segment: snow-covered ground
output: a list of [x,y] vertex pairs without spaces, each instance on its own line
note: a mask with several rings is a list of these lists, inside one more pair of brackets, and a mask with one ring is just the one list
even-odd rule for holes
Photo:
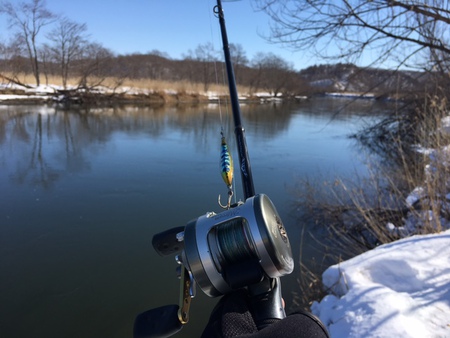
[[415,337],[419,338],[434,337],[450,337],[450,230],[438,234],[413,236],[382,246],[327,269],[323,275],[323,283],[331,292],[321,302],[313,304],[312,311],[320,317],[329,330],[331,337],[356,337],[360,338],[379,337]]
[[[61,86],[51,85],[43,85],[37,86],[29,85],[27,87],[12,83],[0,83],[0,103],[9,101],[26,100],[41,101],[44,103],[48,101],[61,101],[65,96],[61,94],[58,95],[58,91],[65,89]],[[113,89],[100,86],[96,86],[95,91],[100,94],[111,94],[126,93],[129,95],[146,95],[154,93],[154,90],[128,87],[124,86]],[[274,95],[268,92],[260,92],[252,94],[262,102],[277,102],[282,100],[281,94],[274,98]],[[211,102],[217,102],[222,94],[215,92],[209,91],[203,94]],[[178,95],[177,91],[173,89],[167,89],[163,92],[168,95]],[[239,100],[244,103],[249,97],[248,95],[240,95]],[[12,94],[3,92],[13,90],[21,92]],[[74,87],[68,86],[67,89],[77,89]],[[306,97],[299,97],[296,99],[306,99]],[[92,93],[94,89],[90,89]]]
[[[62,86],[52,85],[42,85],[38,86],[30,85],[27,87],[12,83],[0,83],[0,103],[9,103],[24,100],[21,102],[32,101],[33,103],[40,102],[44,103],[51,102],[63,102],[66,97],[58,92],[64,89]],[[136,96],[154,94],[155,90],[124,86],[112,89],[106,87],[98,86],[94,88],[98,94],[128,94],[129,96],[136,95]],[[262,103],[266,102],[279,103],[283,101],[281,93],[276,96],[269,92],[256,92],[251,95],[247,94],[239,95],[238,99],[243,105],[250,99],[255,100],[256,97]],[[202,94],[210,103],[217,103],[224,94],[213,91],[208,91]],[[176,96],[179,93],[174,89],[166,89],[162,91],[168,95]],[[295,100],[305,100],[309,97],[303,96],[296,96]],[[75,90],[77,88],[69,86],[65,89],[71,89]],[[95,92],[91,88],[90,93]],[[8,92],[16,91],[12,94]]]

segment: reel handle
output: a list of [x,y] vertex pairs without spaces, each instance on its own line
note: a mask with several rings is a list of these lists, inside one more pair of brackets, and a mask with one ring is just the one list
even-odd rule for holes
[[169,305],[149,310],[138,315],[135,320],[134,327],[134,338],[165,338],[173,335],[180,331],[184,324],[188,323],[189,317],[189,311],[191,300],[195,295],[195,285],[191,273],[184,267],[182,267],[181,273],[180,304],[178,305]]
[[172,336],[181,330],[183,326],[178,317],[179,305],[168,305],[146,311],[137,316],[134,323],[133,336],[135,338],[164,338]]
[[284,308],[282,299],[280,282],[279,278],[270,278],[266,277],[259,283],[248,287],[250,299],[251,312],[258,330],[261,330],[276,321],[284,319],[286,315]]

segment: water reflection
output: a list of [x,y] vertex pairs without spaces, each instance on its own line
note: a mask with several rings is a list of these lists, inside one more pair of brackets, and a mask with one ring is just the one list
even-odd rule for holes
[[[134,316],[140,311],[178,301],[178,283],[173,260],[158,257],[150,245],[153,234],[182,224],[209,211],[218,211],[217,195],[226,193],[219,171],[220,128],[224,127],[231,149],[235,149],[231,114],[224,103],[219,111],[218,105],[190,107],[130,107],[62,110],[55,107],[22,106],[0,107],[0,269],[6,278],[0,279],[0,337],[119,337],[130,336]],[[300,228],[292,211],[293,196],[289,194],[297,175],[315,175],[320,168],[346,174],[359,165],[347,134],[361,125],[362,108],[332,116],[339,105],[334,101],[320,100],[299,105],[243,105],[242,110],[256,190],[268,194],[277,207],[286,226],[297,258]],[[192,308],[191,322],[179,337],[198,337],[215,302],[199,293]],[[291,281],[283,281],[284,294],[289,307],[291,291],[297,288],[294,273]],[[239,174],[235,174],[237,196],[241,195]]]
[[[157,138],[176,130],[187,140],[192,139],[198,149],[208,150],[212,141],[217,138],[220,120],[233,143],[232,113],[216,105],[198,107],[126,107],[62,110],[52,107],[45,108],[23,107],[4,107],[0,111],[0,149],[3,155],[3,161],[10,169],[13,180],[18,184],[40,185],[48,189],[63,175],[90,170],[89,155],[85,152],[100,152],[102,144],[108,143],[114,133],[144,134]],[[257,126],[253,132],[254,136],[268,138],[274,137],[288,128],[291,112],[286,109],[274,109],[270,106],[261,105],[257,110],[246,105],[242,110],[250,124]]]

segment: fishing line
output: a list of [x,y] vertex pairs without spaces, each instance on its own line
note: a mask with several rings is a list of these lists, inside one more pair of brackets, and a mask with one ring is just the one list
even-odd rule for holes
[[[229,110],[228,101],[224,99],[225,105],[226,119],[225,123],[224,123],[222,113],[222,103],[220,94],[218,94],[217,99],[218,100],[219,112],[221,126],[221,130],[224,131],[224,124],[229,124],[229,116],[230,118]],[[211,15],[211,11],[209,10],[210,29],[211,41],[213,49],[215,51],[215,37],[213,29],[213,24]],[[213,62],[214,66],[215,81],[217,86],[219,86],[219,73],[217,65],[217,60],[214,58]],[[225,77],[226,77],[224,66],[222,62],[222,86],[226,87]],[[209,8],[217,6],[210,4],[211,0],[209,0],[208,3]],[[216,25],[216,29],[219,29],[215,23],[214,24],[215,27]],[[214,12],[216,15],[218,14]]]
[[[221,137],[220,156],[220,170],[222,178],[228,189],[228,198],[226,206],[222,204],[220,194],[218,198],[218,204],[225,209],[230,209],[235,190],[235,186],[233,182],[234,170],[232,157],[226,139],[225,134],[224,121],[222,111],[222,105],[220,93],[217,93],[218,106],[219,110],[220,127],[221,127],[220,133]],[[211,11],[209,11],[210,28],[210,32],[213,50],[215,51],[214,36],[212,19],[211,15]],[[216,58],[213,60],[216,85],[219,88],[219,75]],[[227,100],[225,100],[226,121],[226,125],[229,125],[229,110]],[[222,63],[222,74],[223,86],[226,86],[225,81],[225,75],[224,66]],[[210,1],[208,1],[209,8],[213,7],[216,15],[216,6],[210,4]]]

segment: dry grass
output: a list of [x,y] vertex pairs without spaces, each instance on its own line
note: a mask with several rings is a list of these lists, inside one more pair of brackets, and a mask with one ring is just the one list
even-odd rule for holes
[[[35,85],[36,81],[33,75],[31,74],[25,74],[21,73],[19,74],[5,73],[1,73],[2,76],[5,76],[5,78],[0,77],[0,82],[7,82],[8,78],[20,83],[30,85]],[[62,82],[60,77],[52,76],[48,78],[48,83],[55,84],[53,85],[61,86]],[[46,78],[42,78],[41,81],[42,84],[46,84],[47,81]]]
[[[377,157],[378,162],[371,162],[369,177],[363,178],[353,177],[352,181],[345,181],[338,178],[332,181],[327,181],[304,179],[296,190],[301,201],[300,209],[308,216],[301,221],[311,225],[309,235],[314,237],[323,250],[322,262],[301,261],[302,272],[299,282],[302,292],[302,298],[297,302],[307,308],[313,300],[321,299],[324,293],[321,281],[321,272],[331,264],[335,264],[378,246],[412,234],[439,232],[450,219],[450,211],[446,196],[450,190],[450,154],[445,147],[450,144],[450,136],[441,125],[442,119],[448,112],[447,100],[433,97],[411,113],[411,126],[404,130],[414,130],[415,135],[406,137],[406,140],[414,139],[418,144],[435,149],[432,156],[424,152],[411,151],[412,144],[405,144],[398,134],[384,140],[389,142],[390,152],[385,156],[390,158],[384,163]],[[417,187],[421,187],[422,191],[419,199],[411,205],[406,203],[405,197]],[[414,222],[415,230],[405,227],[405,221]],[[395,152],[395,162],[391,159]]]
[[[197,93],[204,94],[204,85],[200,83],[193,83],[186,81],[181,81],[173,82],[160,80],[142,79],[126,79],[121,82],[121,86],[126,87],[143,90],[150,90],[158,92],[167,91],[174,91],[178,93]],[[221,95],[228,95],[228,87],[221,85],[212,84],[208,86],[208,91],[220,94]],[[105,79],[104,84],[109,87],[113,87],[117,86],[118,79],[107,78],[109,79]],[[245,88],[240,88],[240,90],[245,90]]]
[[[204,92],[204,84],[200,83],[192,83],[186,80],[173,82],[162,80],[142,79],[118,78],[108,77],[104,78],[94,77],[89,77],[87,83],[87,87],[93,87],[100,86],[115,89],[124,88],[128,90],[159,92],[170,92],[194,94],[208,94]],[[36,81],[32,74],[3,74],[8,77],[14,79],[20,83],[34,85]],[[62,86],[62,81],[60,76],[41,76],[41,84],[50,85]],[[229,90],[227,85],[211,84],[208,87],[208,91],[222,95],[228,95]],[[78,87],[81,78],[73,77],[68,79],[68,87]],[[242,86],[238,86],[238,92],[242,94],[247,94],[250,92],[249,88]]]

